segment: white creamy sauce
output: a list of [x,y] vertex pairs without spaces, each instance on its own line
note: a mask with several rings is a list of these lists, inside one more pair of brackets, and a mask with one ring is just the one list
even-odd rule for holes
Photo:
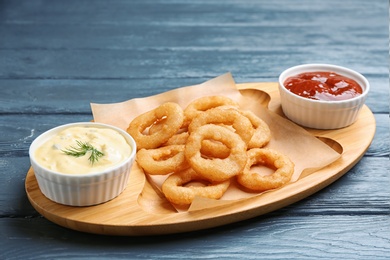
[[[36,150],[35,157],[39,164],[46,168],[57,172],[71,174],[78,174],[98,172],[121,163],[130,156],[132,149],[123,136],[115,130],[107,128],[89,127],[71,127],[66,129],[54,136],[40,147]],[[72,147],[78,148],[77,141],[90,144],[99,151],[103,153],[103,156],[99,157],[97,161],[92,164],[89,159],[91,153],[89,150],[84,156],[76,157],[66,154],[62,151]]]

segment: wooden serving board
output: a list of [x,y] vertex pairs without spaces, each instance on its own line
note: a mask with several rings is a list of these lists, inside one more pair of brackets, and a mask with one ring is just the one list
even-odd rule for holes
[[[215,227],[255,217],[278,209],[298,201],[316,192],[330,184],[339,178],[355,165],[361,158],[370,145],[375,133],[376,126],[374,117],[368,106],[363,106],[356,123],[348,127],[336,130],[322,130],[306,129],[341,154],[340,158],[331,164],[282,188],[257,196],[220,206],[189,212],[177,212],[158,190],[154,189],[141,171],[131,171],[129,184],[124,192],[115,199],[100,205],[85,207],[74,207],[58,204],[48,199],[41,193],[32,168],[28,170],[25,186],[28,198],[35,209],[47,219],[61,226],[80,231],[97,234],[135,236],[154,235],[185,232]],[[277,83],[252,83],[238,84],[239,90],[250,89],[263,90],[265,98],[261,100],[270,110],[282,115]]]

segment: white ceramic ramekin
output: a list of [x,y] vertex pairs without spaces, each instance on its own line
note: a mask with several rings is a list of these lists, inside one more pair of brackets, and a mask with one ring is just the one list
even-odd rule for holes
[[[91,122],[81,122],[79,123],[73,123],[60,126],[47,131],[36,138],[32,143],[29,150],[30,161],[36,177],[40,190],[46,197],[55,202],[66,205],[75,206],[87,206],[99,204],[110,200],[118,196],[126,187],[128,182],[131,169],[135,159],[136,151],[136,144],[133,138],[127,132],[115,127],[109,125]],[[132,149],[130,156],[121,163],[105,170],[100,172],[93,173],[67,174],[53,171],[45,168],[40,165],[35,158],[35,151],[45,142],[51,137],[65,129],[73,126],[86,126],[112,129],[120,133],[125,139]]]
[[[364,103],[370,88],[369,82],[364,76],[357,72],[347,68],[339,66],[327,64],[305,64],[289,68],[282,72],[279,77],[279,87],[282,109],[287,118],[300,125],[306,127],[320,129],[336,129],[345,127],[350,125],[356,121],[359,112]],[[362,94],[351,99],[339,101],[327,101],[315,100],[302,97],[293,93],[284,87],[284,83],[287,78],[305,72],[312,72],[315,71],[334,72],[353,79],[360,84],[363,90]]]

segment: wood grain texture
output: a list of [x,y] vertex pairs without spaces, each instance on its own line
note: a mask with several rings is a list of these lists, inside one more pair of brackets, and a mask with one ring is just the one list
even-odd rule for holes
[[[207,259],[219,257],[225,259],[287,259],[321,259],[333,259],[341,257],[348,259],[388,259],[389,241],[386,231],[390,228],[389,215],[367,215],[357,216],[346,214],[347,215],[311,216],[304,219],[300,216],[278,215],[268,215],[218,228],[209,230],[164,236],[146,237],[121,237],[99,236],[77,232],[58,226],[41,218],[23,219],[0,219],[1,237],[7,250],[2,250],[0,256],[4,259],[51,259],[55,257],[59,258],[76,259],[100,258],[107,259],[126,259],[130,258],[141,259],[183,259],[183,255],[189,259]],[[24,247],[19,247],[22,242]]]
[[[136,0],[132,1],[112,0],[109,4],[104,0],[62,1],[58,0],[26,1],[2,0],[0,5],[0,221],[1,259],[44,259],[63,258],[74,259],[93,258],[108,259],[215,258],[254,259],[263,256],[268,259],[335,259],[390,259],[389,215],[390,211],[389,168],[389,94],[388,59],[389,13],[388,0],[328,0],[271,1],[261,0],[194,1],[178,0]],[[43,131],[62,123],[87,120],[91,118],[89,102],[107,103],[147,96],[182,86],[196,84],[229,71],[233,73],[236,82],[261,82],[276,81],[280,71],[290,66],[307,62],[327,62],[349,67],[363,73],[371,83],[371,91],[366,103],[374,113],[377,124],[377,130],[374,140],[362,160],[338,181],[311,196],[292,205],[260,217],[210,230],[162,237],[132,238],[103,237],[76,232],[60,227],[39,216],[27,200],[24,190],[25,174],[29,167],[28,148],[31,141]]]
[[[201,83],[211,79],[208,77],[201,77],[199,78],[174,78],[150,79],[146,78],[140,79],[108,79],[104,80],[96,79],[83,80],[77,79],[41,79],[35,80],[17,79],[0,79],[0,84],[3,86],[0,98],[0,111],[5,114],[20,113],[32,113],[36,114],[43,113],[80,113],[91,114],[90,103],[114,103],[138,97],[146,97],[177,88]],[[368,77],[371,87],[371,91],[368,96],[366,103],[374,113],[386,113],[389,108],[388,100],[389,96],[389,92],[387,87],[389,84],[389,77],[385,76]],[[247,82],[254,82],[257,80],[261,82],[277,82],[278,74],[265,78],[247,78],[239,74],[234,74],[235,81],[242,84],[244,80],[250,80]],[[72,100],[71,107],[69,104],[69,100]]]
[[[113,200],[103,204],[91,207],[72,207],[60,205],[47,199],[41,192],[32,169],[28,171],[26,179],[26,190],[29,200],[37,211],[51,221],[67,228],[90,233],[110,235],[126,235],[135,236],[156,235],[186,232],[214,227],[248,219],[257,216],[268,213],[298,201],[314,193],[330,184],[342,176],[358,162],[368,148],[374,136],[376,126],[374,116],[367,106],[364,106],[360,113],[356,122],[349,127],[336,130],[320,130],[308,129],[314,136],[323,137],[334,142],[341,147],[341,158],[324,168],[301,178],[297,182],[291,183],[279,189],[257,196],[231,203],[226,202],[222,205],[185,212],[177,212],[165,199],[163,195],[160,197],[139,168],[133,167],[129,183],[123,193]],[[250,91],[259,90],[266,92],[259,95],[251,94],[259,104],[269,96],[270,100],[268,106],[270,110],[276,112],[280,111],[280,101],[277,83],[238,84],[238,89]]]

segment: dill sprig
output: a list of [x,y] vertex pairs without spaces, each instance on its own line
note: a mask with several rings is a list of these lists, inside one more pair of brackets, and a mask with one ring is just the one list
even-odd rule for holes
[[78,157],[84,156],[87,152],[91,152],[91,153],[88,159],[92,165],[99,160],[99,158],[103,156],[104,154],[100,151],[98,150],[90,144],[86,142],[82,142],[77,140],[76,139],[77,147],[71,146],[68,148],[62,151],[66,154],[71,156]]

